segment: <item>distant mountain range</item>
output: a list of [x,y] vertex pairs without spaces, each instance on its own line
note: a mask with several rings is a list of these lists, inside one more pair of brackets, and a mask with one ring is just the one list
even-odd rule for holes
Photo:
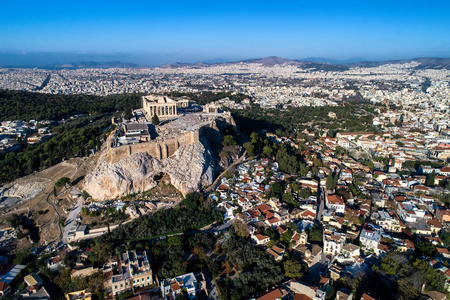
[[[423,69],[446,69],[450,70],[450,58],[419,58],[400,60],[378,61],[368,61],[363,58],[352,58],[345,60],[335,60],[318,57],[311,57],[295,60],[273,56],[268,57],[227,62],[214,62],[184,63],[178,62],[160,66],[163,68],[198,67],[199,68],[218,65],[227,65],[251,63],[260,63],[265,66],[269,67],[284,64],[302,67],[314,70],[333,71],[345,71],[352,67],[375,67],[387,64],[401,64],[415,61],[420,62],[420,65],[414,68],[418,70]],[[144,67],[134,63],[122,62],[118,60],[113,60],[101,62],[92,60],[85,60],[77,62],[65,63],[52,63],[47,56],[34,54],[25,56],[15,55],[0,55],[0,67],[35,67],[47,69],[72,69],[95,68],[135,68]],[[71,56],[56,56],[55,60],[64,61],[70,61]],[[33,64],[33,60],[40,57],[46,57],[44,61],[38,65]],[[25,57],[29,60],[19,63],[20,57]],[[107,57],[98,56],[93,59],[101,58],[106,61]],[[115,59],[111,55],[109,58]]]
[[244,60],[241,61],[231,62],[214,63],[208,64],[203,62],[190,64],[188,63],[181,63],[167,64],[160,67],[163,68],[176,68],[188,66],[193,67],[205,67],[219,65],[225,65],[227,66],[236,64],[257,63],[264,65],[262,66],[271,67],[277,65],[285,64],[299,66],[306,68],[309,68],[317,70],[332,71],[341,71],[349,69],[343,66],[329,63],[316,62],[296,60],[292,60],[274,56],[270,57]]
[[102,62],[88,61],[84,61],[82,62],[78,62],[66,64],[57,64],[48,66],[47,68],[56,69],[73,69],[94,68],[136,68],[140,66],[136,64],[117,61]]
[[333,71],[342,71],[347,70],[352,67],[375,67],[387,64],[400,64],[409,63],[413,61],[419,62],[421,64],[413,68],[417,70],[424,69],[445,69],[450,70],[450,58],[419,58],[400,60],[378,61],[380,62],[366,61],[362,58],[354,58],[344,61],[337,61],[324,58],[314,58],[314,57],[297,60],[286,59],[280,57],[272,56],[263,58],[243,60],[234,62],[214,63],[209,64],[204,62],[198,63],[181,63],[167,64],[160,67],[165,68],[176,68],[188,66],[193,67],[204,67],[216,65],[228,65],[248,63],[258,63],[268,67],[284,64],[309,68],[314,70]]
[[445,69],[450,70],[450,58],[428,58],[422,57],[424,58],[418,58],[402,60],[391,60],[378,62],[364,61],[347,64],[345,65],[352,67],[356,66],[365,67],[375,67],[387,64],[400,64],[409,63],[413,61],[419,62],[421,64],[413,69],[419,70],[424,69]]

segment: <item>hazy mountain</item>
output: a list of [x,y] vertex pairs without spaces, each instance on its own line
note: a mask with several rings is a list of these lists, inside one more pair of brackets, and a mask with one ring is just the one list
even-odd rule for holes
[[188,67],[207,67],[213,64],[203,63],[205,62],[193,63],[188,63],[174,62],[176,63],[169,64],[165,64],[160,67],[163,68],[173,68]]
[[358,62],[356,63],[346,64],[346,66],[351,67],[359,66],[360,67],[375,67],[387,64],[401,64],[408,63],[413,61],[420,62],[420,65],[414,68],[418,70],[423,69],[445,69],[450,70],[450,58],[412,58],[414,59],[397,60],[393,60],[377,62],[365,61]]
[[276,65],[285,64],[292,64],[294,65],[298,63],[297,61],[274,56],[269,56],[271,57],[260,58],[254,59],[250,59],[242,61],[240,62],[247,63],[260,63],[268,67]]
[[53,68],[65,65],[75,68],[80,68],[97,67],[101,68],[109,66],[108,64],[112,67],[121,65],[127,67],[137,67],[137,64],[121,63],[124,61],[134,61],[132,56],[124,54],[112,54],[108,55],[102,54],[80,53],[54,53],[40,52],[20,53],[17,52],[13,53],[0,53],[0,67],[7,67],[30,68],[36,67],[39,68]]
[[450,58],[419,58],[400,60],[378,61],[368,61],[363,58],[356,57],[345,60],[336,60],[320,57],[311,57],[295,60],[273,56],[261,58],[231,61],[224,59],[216,59],[203,62],[193,63],[187,63],[179,62],[161,65],[154,62],[159,61],[173,61],[170,55],[166,57],[159,55],[144,55],[140,56],[123,54],[114,54],[108,55],[100,54],[78,53],[0,53],[0,67],[34,67],[52,69],[109,68],[123,67],[128,68],[134,68],[142,66],[148,66],[150,61],[155,61],[149,65],[159,65],[164,68],[199,67],[199,68],[217,65],[226,65],[252,63],[260,63],[265,66],[269,67],[284,64],[296,66],[313,70],[334,71],[342,71],[347,70],[352,67],[374,67],[386,64],[400,64],[415,61],[421,62],[415,69],[450,69]]
[[73,69],[94,68],[135,68],[140,66],[136,64],[117,61],[102,62],[88,61],[84,61],[82,62],[76,62],[68,64],[56,64],[52,66],[49,66],[49,68],[60,69]]
[[334,71],[338,71],[347,70],[349,67],[327,63],[315,62],[311,62],[296,60],[292,60],[274,56],[269,57],[243,60],[239,61],[230,62],[214,63],[208,64],[203,62],[199,63],[179,63],[167,64],[160,67],[167,68],[192,67],[205,67],[219,65],[229,65],[251,63],[259,63],[267,67],[271,67],[276,65],[280,65],[284,64],[298,66],[315,70]]
[[344,60],[337,60],[319,57],[308,57],[306,58],[300,59],[300,61],[317,62],[327,63],[334,64],[339,64],[339,65],[367,61],[367,59],[359,57],[355,57]]
[[162,67],[167,68],[194,67],[205,67],[219,65],[227,65],[251,63],[259,63],[267,67],[284,64],[302,67],[317,71],[321,70],[326,71],[342,71],[347,70],[352,67],[375,67],[387,64],[401,64],[413,61],[421,62],[419,63],[421,64],[413,69],[450,69],[450,58],[418,58],[402,60],[376,61],[367,61],[362,58],[352,58],[340,61],[317,57],[311,57],[299,60],[294,60],[273,56],[270,57],[251,59],[230,62],[210,63],[182,63],[178,62],[176,63],[163,65]]

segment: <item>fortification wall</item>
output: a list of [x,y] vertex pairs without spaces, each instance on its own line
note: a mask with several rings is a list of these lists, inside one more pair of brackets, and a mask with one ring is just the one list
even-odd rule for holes
[[114,133],[109,136],[107,140],[107,155],[108,163],[115,163],[133,154],[141,152],[146,152],[155,159],[163,159],[171,156],[182,146],[189,144],[194,144],[200,141],[200,136],[202,133],[204,127],[209,127],[218,130],[217,122],[222,122],[233,125],[237,131],[236,123],[229,112],[225,112],[219,116],[211,116],[210,123],[199,128],[197,130],[187,131],[173,138],[162,141],[158,140],[153,140],[148,142],[116,147],[112,147]]
[[115,163],[133,154],[141,152],[147,152],[151,156],[157,159],[163,159],[172,156],[178,149],[181,146],[189,144],[194,144],[199,142],[199,131],[186,132],[179,135],[175,138],[169,139],[162,141],[152,141],[148,142],[129,145],[120,146],[120,147],[109,148],[107,153],[108,163]]

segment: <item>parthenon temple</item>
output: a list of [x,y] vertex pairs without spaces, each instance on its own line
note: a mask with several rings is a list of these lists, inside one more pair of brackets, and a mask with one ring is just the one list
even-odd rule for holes
[[166,96],[156,95],[150,95],[142,97],[143,105],[143,110],[147,117],[150,118],[156,115],[159,117],[177,117],[177,101],[174,100]]

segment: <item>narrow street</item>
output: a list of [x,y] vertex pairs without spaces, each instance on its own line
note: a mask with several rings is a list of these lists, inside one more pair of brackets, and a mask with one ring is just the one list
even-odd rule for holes
[[80,214],[82,206],[84,201],[83,197],[79,197],[78,201],[76,205],[69,213],[66,220],[63,234],[62,236],[62,240],[64,244],[68,244],[68,234],[72,229],[72,228],[75,224],[75,220],[78,215]]

